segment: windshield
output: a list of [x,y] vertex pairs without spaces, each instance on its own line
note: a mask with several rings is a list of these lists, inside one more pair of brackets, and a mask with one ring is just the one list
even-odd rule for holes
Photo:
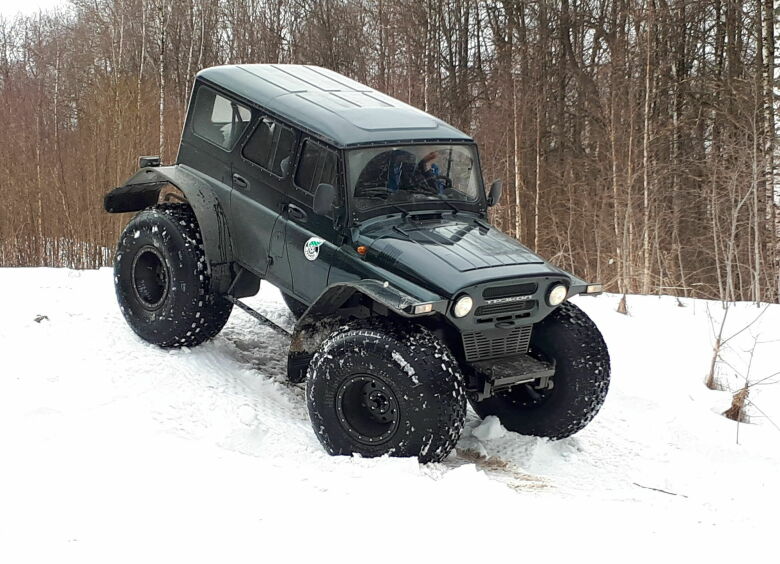
[[359,213],[385,206],[396,207],[411,203],[458,202],[477,202],[479,193],[480,179],[475,149],[472,145],[405,145],[401,146],[352,150],[348,152],[349,181],[355,207]]

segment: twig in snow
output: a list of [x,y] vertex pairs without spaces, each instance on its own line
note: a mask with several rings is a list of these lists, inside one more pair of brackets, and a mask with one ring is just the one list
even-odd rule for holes
[[724,345],[739,335],[743,332],[748,329],[762,317],[764,313],[768,310],[769,306],[767,305],[756,317],[745,326],[735,333],[723,340],[721,344]]
[[765,381],[769,380],[774,377],[780,375],[780,371],[778,371],[763,378],[758,380],[751,383],[751,386],[754,386],[768,384],[773,384],[777,382],[767,382]]
[[675,496],[679,496],[684,498],[688,498],[688,496],[683,494],[676,493],[661,489],[642,485],[638,483],[634,482],[633,484],[638,487],[666,494]]
[[780,426],[779,426],[762,410],[752,401],[748,399],[748,403],[758,411],[779,431],[780,431]]

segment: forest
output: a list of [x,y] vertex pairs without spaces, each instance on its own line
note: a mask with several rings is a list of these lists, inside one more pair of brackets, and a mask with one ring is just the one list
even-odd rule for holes
[[0,18],[0,266],[60,266],[94,268],[111,264],[115,240],[128,218],[104,213],[102,195],[134,173],[139,155],[160,155],[165,163],[174,161],[195,72],[208,66],[241,63],[305,63],[331,68],[450,122],[478,140],[486,186],[496,177],[504,180],[503,200],[491,210],[491,222],[564,269],[621,293],[654,293],[728,300],[777,302],[780,295],[780,198],[776,176],[775,23],[780,3],[682,0],[534,0],[70,0],[58,8],[33,15]]

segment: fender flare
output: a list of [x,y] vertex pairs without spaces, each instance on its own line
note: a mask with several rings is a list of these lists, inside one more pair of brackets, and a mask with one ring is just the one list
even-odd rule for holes
[[359,279],[352,281],[335,283],[327,287],[309,307],[296,324],[296,328],[309,325],[317,320],[332,315],[344,306],[356,293],[368,298],[374,303],[386,307],[391,313],[407,318],[422,317],[413,313],[414,305],[422,303],[433,303],[431,314],[445,312],[447,301],[438,296],[431,294],[421,298],[412,296],[386,282],[373,279]]
[[[314,353],[329,334],[343,324],[344,320],[339,314],[355,295],[363,296],[376,305],[386,308],[389,313],[405,318],[421,319],[432,315],[445,314],[448,301],[436,296],[436,300],[416,298],[386,283],[371,279],[361,279],[353,281],[336,283],[326,288],[300,318],[293,329],[288,356],[288,379],[293,382],[304,382],[309,363]],[[417,315],[413,314],[413,307],[420,303],[432,303],[432,310],[429,314]]]
[[127,180],[123,185],[112,190],[104,198],[104,209],[110,213],[122,213],[142,210],[157,203],[161,189],[168,184],[175,186],[184,194],[195,215],[199,225],[210,275],[210,284],[213,291],[226,294],[232,280],[231,266],[234,260],[227,218],[221,205],[214,192],[213,182],[185,165],[172,165],[170,166],[142,168]]

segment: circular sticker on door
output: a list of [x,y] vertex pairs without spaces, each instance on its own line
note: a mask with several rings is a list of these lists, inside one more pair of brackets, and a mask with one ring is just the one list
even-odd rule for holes
[[325,241],[316,237],[312,237],[305,242],[304,249],[304,255],[308,260],[313,261],[317,259],[319,254],[320,247]]

